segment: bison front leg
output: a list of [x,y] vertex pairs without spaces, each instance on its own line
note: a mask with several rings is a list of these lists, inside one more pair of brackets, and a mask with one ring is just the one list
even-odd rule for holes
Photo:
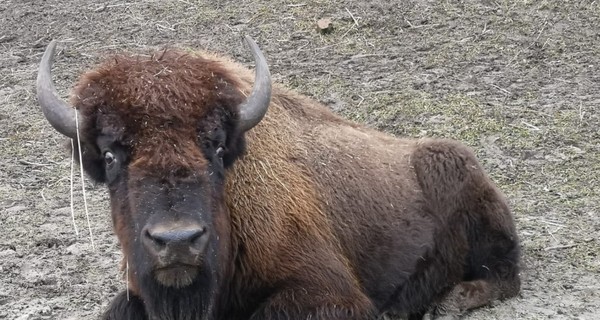
[[148,320],[144,306],[144,305],[141,299],[131,293],[126,292],[128,291],[124,291],[115,297],[103,315],[101,320]]
[[333,292],[305,287],[300,285],[296,287],[283,290],[275,294],[256,312],[252,315],[251,320],[352,320],[364,320],[375,319],[373,307],[369,299],[363,294],[356,289],[344,293]]

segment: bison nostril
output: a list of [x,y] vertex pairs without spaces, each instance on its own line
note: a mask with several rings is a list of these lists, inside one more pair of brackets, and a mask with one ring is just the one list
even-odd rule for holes
[[205,233],[205,228],[201,227],[191,236],[190,241],[192,243],[196,243]]
[[145,233],[145,237],[151,241],[151,242],[159,247],[163,247],[167,244],[159,237],[156,237],[151,234],[149,230],[146,230]]

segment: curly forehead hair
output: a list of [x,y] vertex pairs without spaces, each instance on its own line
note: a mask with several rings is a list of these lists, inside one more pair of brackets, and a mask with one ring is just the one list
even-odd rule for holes
[[[132,148],[132,157],[147,170],[164,170],[169,165],[191,169],[205,162],[195,143],[199,130],[209,131],[221,125],[224,119],[236,119],[238,106],[245,97],[239,89],[238,81],[227,72],[220,62],[178,50],[169,49],[146,56],[118,55],[108,59],[94,70],[84,74],[76,86],[72,103],[86,119],[84,137],[87,141],[94,141],[99,134],[110,135]],[[156,153],[160,154],[160,159],[156,158]]]

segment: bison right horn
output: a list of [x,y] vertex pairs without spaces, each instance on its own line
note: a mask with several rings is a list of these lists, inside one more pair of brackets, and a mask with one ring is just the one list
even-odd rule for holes
[[255,82],[251,94],[244,103],[239,106],[240,126],[243,131],[249,130],[258,124],[262,119],[266,113],[271,99],[271,78],[266,59],[258,46],[251,37],[245,35],[245,40],[251,51],[255,60]]
[[77,110],[72,107],[60,98],[52,81],[51,69],[57,42],[53,39],[46,49],[43,56],[38,73],[37,82],[37,96],[43,112],[48,121],[57,131],[70,138],[75,139],[77,135],[76,116]]

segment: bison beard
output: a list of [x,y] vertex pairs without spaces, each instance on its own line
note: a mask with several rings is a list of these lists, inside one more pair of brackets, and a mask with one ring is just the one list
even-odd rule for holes
[[133,292],[122,293],[115,297],[104,314],[102,319],[111,320],[121,320],[125,319],[132,320],[146,320],[179,319],[183,320],[204,319],[217,319],[214,315],[216,291],[215,293],[216,284],[207,275],[199,275],[190,286],[181,288],[167,287],[160,285],[151,277],[141,280],[140,293],[149,293],[151,294],[139,295]]
[[221,56],[167,49],[146,57],[120,54],[81,76],[70,105],[59,99],[49,74],[56,43],[51,43],[43,57],[38,76],[38,97],[45,116],[56,130],[72,139],[75,135],[74,116],[81,118],[82,165],[91,178],[109,186],[113,225],[129,268],[129,290],[114,297],[103,319],[166,320],[196,319],[211,320],[372,320],[386,313],[403,314],[417,320],[430,311],[433,315],[458,315],[468,310],[519,294],[519,244],[512,216],[505,199],[467,147],[455,141],[434,139],[399,139],[339,118],[316,101],[271,84],[266,61],[253,41],[247,39],[257,64],[255,80],[247,69]]

